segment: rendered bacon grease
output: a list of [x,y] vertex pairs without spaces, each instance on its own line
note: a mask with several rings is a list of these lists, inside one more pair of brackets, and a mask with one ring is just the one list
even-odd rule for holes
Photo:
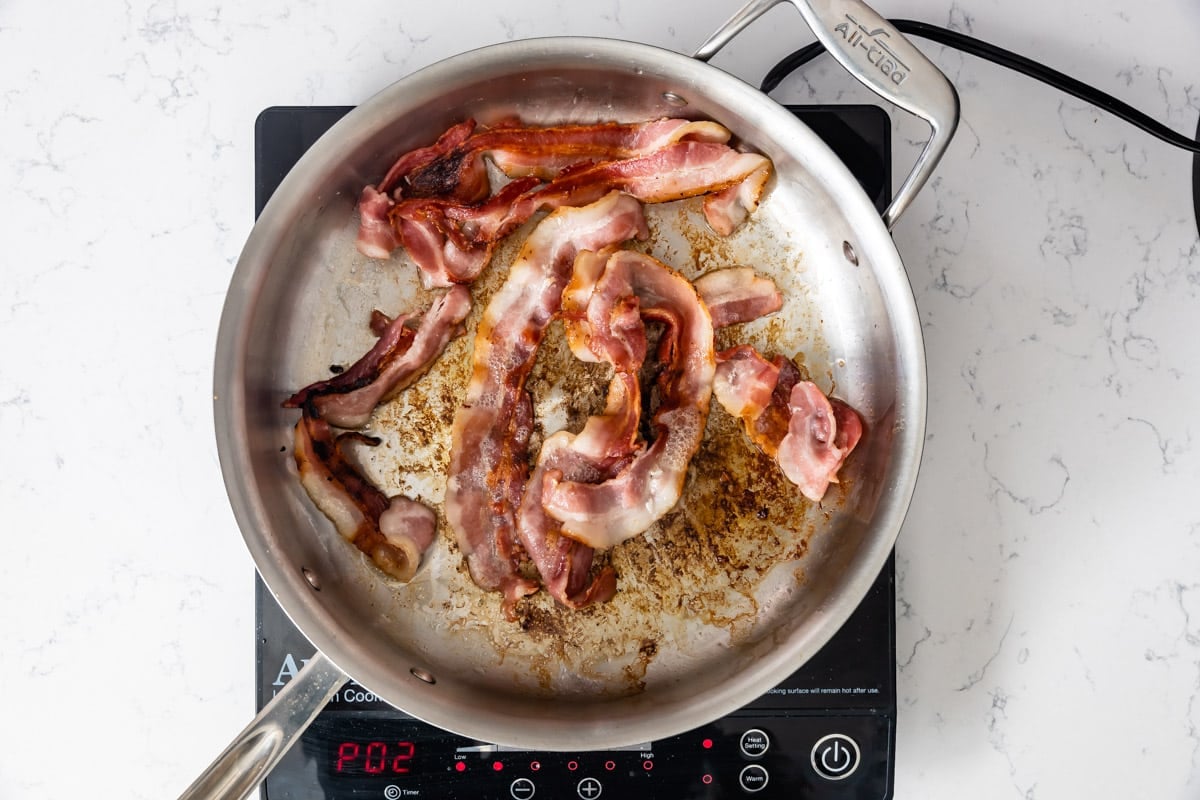
[[[714,122],[664,119],[640,123],[529,127],[512,120],[483,129],[470,119],[448,129],[432,144],[401,155],[378,184],[362,189],[357,247],[366,256],[383,260],[402,247],[428,290],[446,289],[423,314],[373,315],[370,323],[379,340],[358,362],[336,376],[301,389],[283,404],[301,410],[293,449],[303,489],[340,532],[386,574],[404,582],[412,577],[436,533],[435,511],[408,497],[387,497],[354,467],[349,446],[374,446],[379,440],[360,432],[379,406],[419,380],[462,329],[471,307],[471,287],[505,237],[544,211],[513,262],[475,327],[472,365],[466,396],[453,421],[444,513],[475,585],[499,593],[510,620],[520,599],[543,588],[562,606],[579,608],[614,597],[618,575],[595,554],[641,534],[677,504],[705,429],[711,395],[742,421],[748,436],[808,498],[818,502],[863,431],[860,418],[847,404],[826,397],[784,357],[768,361],[747,345],[715,353],[713,329],[748,322],[781,309],[783,301],[774,283],[747,266],[713,270],[691,282],[667,265],[624,246],[649,235],[641,205],[703,196],[703,216],[716,234],[727,237],[755,211],[772,172],[769,159],[729,147],[730,132]],[[562,430],[547,436],[536,454],[528,448],[536,422],[527,383],[547,326],[561,318],[571,351],[581,361],[607,364],[612,371],[604,410],[586,420],[578,433]],[[493,187],[491,167],[506,176]]]

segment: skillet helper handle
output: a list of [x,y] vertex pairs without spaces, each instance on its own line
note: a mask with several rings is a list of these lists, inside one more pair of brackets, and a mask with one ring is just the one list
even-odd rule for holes
[[751,0],[705,42],[693,56],[706,62],[748,25],[779,2],[789,2],[797,8],[822,44],[850,74],[884,99],[925,120],[931,126],[931,136],[912,169],[883,214],[883,220],[889,231],[929,178],[947,148],[959,121],[959,101],[956,91],[944,74],[889,22],[859,0]]
[[318,651],[307,663],[180,797],[180,800],[242,800],[255,789],[320,712],[338,689],[344,685],[349,678]]

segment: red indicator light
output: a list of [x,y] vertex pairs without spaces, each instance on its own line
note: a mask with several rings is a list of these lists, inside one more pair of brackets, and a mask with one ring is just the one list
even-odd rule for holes
[[502,762],[498,761],[494,761],[492,765],[493,770],[497,772],[502,771],[504,767]]
[[611,771],[615,769],[615,762],[611,760],[605,762],[605,768],[607,771]]
[[710,774],[706,774],[702,776],[702,783],[707,784],[705,785],[711,784],[713,780],[713,776]]
[[532,761],[529,768],[533,771],[539,771],[541,767],[540,761]]
[[702,747],[705,749],[712,749],[713,745],[713,740],[707,738],[702,741]]
[[460,762],[456,762],[455,767],[456,771],[460,772],[464,772],[467,767],[466,763],[462,761],[458,761]]
[[653,770],[653,762],[649,760],[645,760],[643,764],[643,768],[647,771]]
[[568,762],[567,766],[570,771],[576,771],[578,768],[578,762],[573,760]]

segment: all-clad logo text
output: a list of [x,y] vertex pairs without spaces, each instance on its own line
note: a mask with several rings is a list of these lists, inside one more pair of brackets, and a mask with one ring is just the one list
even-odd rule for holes
[[910,69],[885,42],[891,36],[882,28],[872,31],[847,14],[846,21],[835,26],[834,30],[840,34],[851,47],[860,47],[865,50],[867,60],[898,86],[908,77]]

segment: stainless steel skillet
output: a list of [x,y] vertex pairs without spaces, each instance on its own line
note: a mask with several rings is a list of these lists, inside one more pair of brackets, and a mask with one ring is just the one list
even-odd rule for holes
[[[888,229],[932,171],[957,122],[957,99],[947,80],[879,16],[855,1],[794,3],[837,59],[881,95],[930,121],[934,135],[882,221],[845,167],[816,136],[779,105],[742,82],[702,62],[777,0],[751,3],[693,58],[642,45],[598,39],[550,39],[513,42],[455,56],[401,80],[352,112],[315,145],[283,182],[255,226],[234,274],[219,331],[215,372],[217,442],[231,503],[259,571],[285,611],[321,652],[188,791],[187,797],[244,797],[348,675],[388,702],[432,724],[485,741],[531,749],[600,749],[659,739],[703,724],[745,704],[785,678],[823,645],[859,603],[894,544],[915,485],[924,430],[925,372],[921,334],[910,287]],[[362,352],[369,341],[365,320],[374,306],[395,314],[426,302],[409,265],[371,262],[354,252],[355,199],[399,153],[430,142],[448,126],[468,116],[485,123],[515,114],[531,124],[682,117],[714,119],[731,129],[741,145],[770,156],[777,172],[753,221],[726,240],[707,235],[694,203],[652,207],[653,252],[689,275],[729,263],[750,263],[776,280],[788,301],[780,314],[737,332],[738,340],[802,358],[813,380],[847,400],[866,416],[868,434],[848,465],[841,488],[819,507],[794,500],[717,408],[679,509],[641,541],[612,556],[622,578],[617,600],[593,611],[566,613],[538,600],[516,626],[500,617],[498,600],[473,589],[445,530],[414,582],[400,587],[383,579],[306,500],[286,452],[295,415],[278,407],[287,393]],[[377,414],[372,426],[386,444],[363,455],[365,469],[389,490],[411,492],[437,507],[449,417],[470,349],[470,335],[454,345],[426,379]],[[551,355],[534,386],[544,418],[572,423],[568,400],[581,394]],[[476,289],[478,308],[503,277],[504,250]]]

